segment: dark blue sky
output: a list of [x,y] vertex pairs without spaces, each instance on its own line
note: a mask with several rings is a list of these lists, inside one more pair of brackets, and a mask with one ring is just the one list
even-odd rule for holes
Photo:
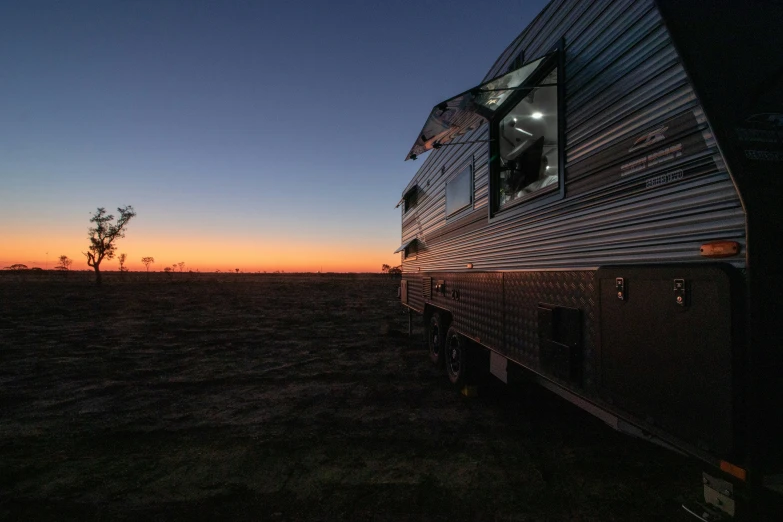
[[[402,162],[432,105],[477,83],[507,45],[545,5],[544,1],[451,2],[349,1],[322,2],[190,1],[40,2],[30,1],[0,4],[0,237],[0,266],[14,262],[43,263],[45,252],[68,255],[81,265],[89,213],[94,207],[133,204],[138,213],[123,244],[134,262],[143,255],[161,256],[161,266],[183,260],[203,270],[216,269],[222,256],[242,262],[247,269],[373,269],[382,262],[399,263],[391,253],[399,242],[398,196],[421,162]],[[364,258],[361,268],[351,259]]]

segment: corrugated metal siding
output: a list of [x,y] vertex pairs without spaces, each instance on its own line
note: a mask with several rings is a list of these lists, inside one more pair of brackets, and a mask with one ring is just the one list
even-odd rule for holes
[[[488,146],[484,143],[451,147],[431,152],[410,185],[418,184],[422,190],[418,204],[404,216],[403,241],[416,237],[422,241],[416,259],[403,262],[404,272],[462,271],[472,262],[475,270],[501,270],[593,267],[610,264],[665,262],[702,262],[698,247],[707,240],[724,239],[745,243],[745,215],[706,122],[653,1],[554,0],[508,48],[488,72],[486,80],[501,74],[522,50],[529,61],[551,50],[563,36],[566,48],[566,197],[547,206],[512,216],[501,211],[485,226],[462,234],[450,233],[428,244],[428,237],[438,238],[439,230],[463,215],[445,218],[445,179],[472,157],[475,163],[474,209],[488,208]],[[628,176],[619,172],[629,160],[646,155],[645,149],[632,153],[627,145],[664,122],[684,121],[662,146],[672,142],[684,145],[682,157]],[[486,124],[464,139],[469,140],[488,139]],[[745,259],[735,259],[732,264],[743,268]]]

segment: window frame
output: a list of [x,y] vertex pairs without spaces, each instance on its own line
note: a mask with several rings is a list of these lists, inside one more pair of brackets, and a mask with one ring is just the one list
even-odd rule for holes
[[417,236],[404,243],[393,253],[400,253],[402,257],[402,261],[408,260],[412,260],[416,259],[420,242]]
[[[444,192],[444,209],[445,217],[447,221],[459,216],[466,212],[475,208],[475,158],[473,154],[469,160],[460,164],[460,168],[457,169],[446,178]],[[450,213],[448,211],[448,185],[459,177],[467,168],[470,179],[470,201],[466,204]]]
[[417,259],[419,243],[418,239],[413,240],[403,251],[403,261],[411,261]]
[[[531,212],[565,197],[565,62],[564,43],[562,38],[558,45],[542,63],[537,72],[531,77],[530,88],[519,90],[507,99],[489,123],[489,203],[488,208],[489,220],[504,219]],[[499,124],[508,113],[523,99],[529,94],[530,90],[542,82],[555,68],[557,68],[558,150],[558,184],[554,187],[542,189],[517,199],[501,207],[499,201],[500,178],[499,165]]]
[[419,190],[419,186],[416,184],[404,193],[402,199],[402,215],[405,216],[409,211],[414,209],[418,205]]

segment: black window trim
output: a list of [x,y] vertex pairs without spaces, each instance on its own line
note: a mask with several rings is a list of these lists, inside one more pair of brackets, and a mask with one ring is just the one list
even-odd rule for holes
[[415,260],[418,253],[418,249],[420,242],[417,236],[405,242],[403,242],[394,253],[401,253],[403,261],[410,260]]
[[[535,211],[542,207],[565,198],[565,59],[564,42],[562,38],[556,47],[541,65],[530,82],[530,89],[521,89],[510,96],[496,113],[494,118],[489,122],[489,191],[488,218],[490,223],[497,220],[503,220]],[[494,162],[499,161],[499,133],[498,124],[507,113],[528,94],[530,90],[541,83],[555,66],[557,70],[558,100],[558,186],[537,191],[512,202],[500,209],[498,201],[499,172],[492,168]]]
[[[468,160],[460,163],[458,168],[453,170],[453,172],[446,178],[444,188],[444,211],[446,222],[460,217],[467,212],[474,210],[475,206],[475,155],[472,155]],[[466,167],[469,168],[470,176],[470,202],[449,214],[447,208],[448,184],[461,174]]]
[[403,213],[404,215],[414,208],[418,205],[418,199],[420,190],[418,184],[414,184],[411,188],[407,190],[403,196]]

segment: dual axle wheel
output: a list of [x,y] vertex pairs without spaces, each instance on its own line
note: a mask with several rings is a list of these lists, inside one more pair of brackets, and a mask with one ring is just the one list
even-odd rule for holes
[[448,328],[448,324],[446,316],[440,312],[434,312],[430,317],[426,326],[427,346],[430,359],[438,367],[445,367],[446,375],[454,385],[461,387],[467,383],[467,377],[469,373],[468,352],[469,348],[467,339],[452,328]]

